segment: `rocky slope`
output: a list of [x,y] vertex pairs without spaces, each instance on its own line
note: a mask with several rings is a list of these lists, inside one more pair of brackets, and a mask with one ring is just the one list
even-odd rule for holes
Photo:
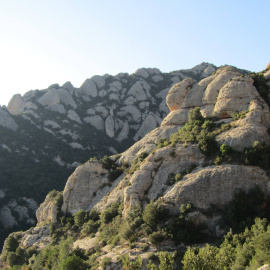
[[[31,246],[44,247],[51,241],[48,224],[58,224],[59,220],[57,216],[61,211],[64,216],[76,213],[80,210],[89,211],[93,209],[100,213],[107,209],[117,202],[123,205],[121,213],[124,220],[137,206],[145,207],[150,201],[161,203],[171,215],[178,214],[181,205],[192,204],[195,210],[189,214],[189,218],[205,226],[208,233],[217,238],[224,233],[220,228],[221,216],[215,215],[210,217],[205,214],[213,205],[221,210],[234,198],[234,194],[240,190],[247,192],[256,186],[266,195],[270,195],[270,178],[266,167],[256,162],[251,163],[248,151],[258,146],[269,145],[270,114],[268,104],[268,91],[266,98],[261,89],[266,85],[254,86],[258,80],[248,73],[229,66],[218,69],[215,73],[197,81],[192,78],[187,78],[173,85],[169,92],[165,89],[162,94],[167,94],[166,102],[170,111],[159,127],[151,131],[143,137],[139,135],[143,122],[133,138],[144,137],[121,154],[112,156],[108,159],[98,160],[91,160],[78,167],[68,180],[63,191],[63,201],[57,203],[49,195],[37,211],[38,227],[21,234],[20,246],[23,248]],[[145,258],[145,252],[141,249],[123,248],[120,244],[111,250],[98,243],[98,234],[92,237],[87,237],[76,241],[74,245],[88,251],[94,247],[100,246],[104,254],[112,259],[115,264],[112,269],[121,269],[116,259],[120,254],[126,253],[139,254]],[[137,247],[147,242],[152,250],[158,250],[166,247],[173,248],[173,244],[164,243],[157,247],[149,243],[149,239],[138,239]],[[209,120],[191,120],[191,113],[195,113],[194,108],[199,108],[202,116]],[[114,109],[114,115],[106,116],[105,125],[105,131],[110,130],[106,124],[108,117],[116,117],[121,110]],[[233,155],[227,156],[218,150],[221,145],[225,149]],[[269,85],[269,69],[263,75]],[[146,118],[152,116],[151,124],[157,116],[151,113]],[[141,70],[136,76],[147,77]],[[119,141],[119,136],[109,132],[108,136],[113,135]],[[159,104],[159,111],[163,105],[162,100]],[[128,96],[124,101],[132,99]],[[132,115],[132,121],[136,121]],[[135,93],[132,98],[136,98]]]
[[165,101],[166,95],[171,85],[188,77],[198,80],[211,75],[217,68],[210,64],[203,63],[193,68],[167,73],[161,73],[158,69],[144,68],[138,70],[133,74],[121,73],[115,76],[108,75],[96,76],[86,80],[80,88],[75,88],[69,81],[61,86],[55,84],[44,90],[32,90],[23,95],[14,95],[7,106],[0,107],[0,229],[0,235],[4,237],[3,230],[16,226],[18,230],[22,226],[31,226],[35,224],[35,218],[34,214],[38,204],[44,200],[46,194],[53,189],[62,190],[67,178],[77,166],[85,162],[91,157],[115,154],[121,152],[143,137],[147,133],[158,126],[169,111]]

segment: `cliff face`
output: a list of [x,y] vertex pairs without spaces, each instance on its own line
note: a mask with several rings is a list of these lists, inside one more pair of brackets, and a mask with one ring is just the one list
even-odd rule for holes
[[32,226],[35,222],[34,213],[39,203],[43,201],[47,193],[53,189],[62,190],[69,175],[80,165],[95,156],[99,158],[105,155],[110,155],[122,152],[149,132],[159,126],[162,120],[169,111],[165,99],[170,87],[174,84],[190,76],[196,80],[206,77],[216,70],[216,67],[210,64],[203,63],[189,70],[182,70],[169,73],[162,73],[158,69],[144,68],[138,70],[133,74],[121,73],[115,76],[106,74],[102,76],[94,76],[84,82],[80,88],[75,88],[69,81],[61,86],[57,84],[52,85],[47,89],[30,91],[23,95],[14,95],[7,106],[0,107],[0,193],[0,221],[5,228],[10,228],[16,226]]
[[[138,131],[155,128],[135,143],[123,153],[99,160],[93,159],[78,167],[68,179],[63,192],[63,201],[57,202],[49,195],[37,211],[38,227],[22,234],[20,246],[24,248],[33,245],[41,248],[47,245],[51,240],[48,229],[49,224],[58,224],[59,220],[57,216],[60,212],[64,215],[75,214],[80,210],[89,211],[93,209],[100,213],[116,203],[123,204],[122,215],[124,220],[133,209],[139,205],[143,208],[151,201],[162,203],[168,213],[173,215],[178,213],[181,205],[192,204],[196,211],[191,212],[189,217],[199,224],[203,223],[213,235],[219,236],[223,233],[220,229],[220,216],[207,217],[203,214],[213,206],[222,209],[233,199],[236,192],[240,190],[246,192],[258,186],[264,195],[270,195],[270,180],[265,167],[255,161],[259,166],[251,165],[249,149],[259,149],[258,146],[269,145],[270,114],[268,104],[268,98],[269,92],[262,94],[260,87],[256,86],[257,80],[253,75],[229,66],[218,69],[214,74],[201,74],[202,79],[197,81],[192,78],[186,78],[172,86],[169,91],[161,91],[164,99],[159,106],[164,102],[166,93],[166,101],[169,111],[159,127],[152,125],[156,116],[148,113],[133,139],[139,138]],[[88,251],[97,246],[103,247],[98,241],[98,233],[95,237],[80,239],[73,244]],[[96,90],[103,85],[102,80],[98,80],[94,88],[91,80],[85,82],[81,89],[84,94],[93,97],[100,95],[101,91]],[[115,129],[109,129],[110,123],[116,123],[116,118],[121,110],[116,107],[111,114],[105,117],[104,130],[108,136],[115,136]],[[150,71],[141,70],[136,75],[146,79],[150,76],[161,79],[156,70],[151,76]],[[136,85],[136,90],[130,89],[128,93],[133,93],[132,97],[142,104],[145,100],[139,100],[142,96]],[[264,71],[264,77],[269,85],[269,71]],[[40,100],[49,106],[48,99],[43,96]],[[108,250],[104,247],[104,251],[108,256],[115,257]],[[139,239],[139,245],[148,240]],[[125,108],[133,105],[125,104]],[[144,84],[140,82],[144,90]],[[143,252],[137,252],[143,256]],[[131,100],[130,96],[126,99]]]
[[[180,142],[159,148],[158,144],[160,139],[167,138],[188,122],[188,112],[195,107],[199,107],[203,117],[216,117],[216,122],[230,125],[229,129],[219,133],[215,138],[218,144],[226,144],[236,151],[242,151],[247,147],[251,147],[255,141],[269,144],[270,140],[267,130],[270,126],[270,115],[268,106],[253,85],[253,81],[250,76],[243,76],[237,69],[230,67],[220,68],[214,75],[213,75],[197,83],[192,79],[186,79],[172,87],[166,98],[167,104],[171,111],[162,122],[160,127],[147,134],[144,138],[136,143],[121,155],[117,161],[117,165],[128,164],[134,167],[134,160],[137,161],[137,166],[133,173],[126,172],[110,184],[108,177],[104,172],[102,180],[96,172],[101,164],[88,162],[77,169],[68,180],[63,193],[64,202],[62,208],[63,212],[75,213],[80,209],[87,210],[96,209],[101,212],[113,202],[123,200],[125,214],[136,204],[144,205],[151,200],[155,200],[161,196],[172,211],[177,211],[182,203],[192,202],[197,207],[206,209],[212,204],[223,206],[231,200],[236,190],[240,189],[247,190],[257,183],[266,193],[270,187],[269,178],[261,168],[232,164],[214,166],[200,150],[196,144],[188,143],[184,145]],[[171,175],[181,174],[192,167],[192,173],[188,174],[180,181],[172,186],[168,183]],[[235,121],[231,116],[242,111],[246,111],[245,118]]]

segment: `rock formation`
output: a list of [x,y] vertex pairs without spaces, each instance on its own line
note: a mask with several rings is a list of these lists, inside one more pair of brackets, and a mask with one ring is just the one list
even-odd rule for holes
[[[1,185],[6,193],[5,202],[0,199],[0,210],[3,216],[8,214],[9,225],[14,224],[20,225],[20,221],[16,219],[16,213],[7,205],[12,198],[18,201],[18,197],[26,197],[40,203],[44,200],[46,194],[53,189],[61,190],[64,186],[66,179],[78,165],[82,164],[90,158],[95,156],[100,157],[121,152],[143,137],[149,132],[159,126],[162,120],[169,111],[165,101],[166,95],[170,87],[176,82],[182,81],[185,77],[190,76],[197,80],[205,77],[208,71],[214,72],[217,68],[210,64],[203,63],[191,69],[167,73],[163,73],[156,69],[141,68],[131,75],[124,73],[113,76],[107,74],[103,76],[94,76],[84,81],[80,88],[76,88],[69,82],[62,85],[54,84],[48,87],[48,89],[29,91],[23,95],[18,94],[13,96],[7,107],[0,108],[0,156],[6,158],[0,159]],[[29,208],[30,219],[35,218]],[[22,190],[18,187],[21,185],[25,186]],[[1,222],[6,226],[2,217]],[[16,173],[12,172],[16,166]],[[11,174],[13,181],[9,181]]]
[[[224,159],[222,164],[213,160],[216,156],[207,154],[196,140],[176,140],[180,130],[187,123],[191,126],[190,113],[198,107],[203,117],[214,126],[213,139],[218,147],[224,145],[239,155],[255,144],[269,145],[270,114],[267,99],[261,97],[257,89],[250,73],[228,66],[222,67],[217,70],[211,65],[202,64],[191,70],[176,73],[169,79],[175,83],[170,89],[163,89],[154,94],[150,85],[165,80],[165,75],[156,69],[141,69],[135,72],[132,78],[124,74],[119,74],[113,78],[107,75],[94,77],[85,81],[79,91],[75,92],[71,84],[67,84],[59,89],[54,85],[40,95],[39,93],[31,94],[46,110],[58,112],[55,108],[60,108],[58,115],[67,114],[66,123],[70,121],[78,128],[87,124],[95,126],[96,130],[105,132],[108,138],[123,142],[132,134],[135,143],[123,153],[101,160],[92,159],[77,168],[67,181],[63,193],[63,203],[58,206],[49,195],[37,211],[38,227],[25,232],[21,236],[20,247],[32,245],[42,248],[51,241],[48,230],[48,224],[58,224],[57,215],[61,211],[63,215],[75,214],[80,210],[95,210],[100,213],[116,202],[123,204],[122,217],[127,217],[131,210],[138,205],[143,208],[151,201],[162,202],[168,213],[178,214],[181,205],[191,204],[197,209],[187,216],[198,225],[202,224],[218,238],[225,232],[220,229],[220,216],[206,217],[203,213],[214,205],[222,210],[233,198],[235,193],[240,190],[246,192],[257,186],[266,195],[270,195],[270,178],[263,168],[256,166],[251,166],[245,162]],[[81,143],[82,149],[88,147],[79,140],[80,135],[74,129],[65,130],[57,120],[45,119],[44,123],[53,136],[66,135]],[[76,241],[73,245],[89,251],[98,246],[107,252],[102,243],[97,243],[97,234],[93,239],[88,237]],[[107,104],[101,102],[90,108],[77,109],[79,103],[91,102],[97,97],[109,97]],[[9,108],[12,113],[20,111],[27,99],[15,97]],[[157,108],[164,108],[165,97],[170,113],[162,120],[167,111],[160,112]],[[269,83],[268,70],[264,72],[264,79]],[[59,166],[67,163],[57,156]],[[130,79],[134,80],[131,87],[127,87]],[[14,151],[7,144],[5,150]],[[31,117],[32,125],[38,125]],[[178,82],[177,76],[181,76],[182,81]],[[9,113],[3,110],[7,116],[11,117]],[[193,78],[189,78],[190,73],[194,74]],[[139,239],[141,245],[145,240]],[[67,93],[65,98],[62,97],[63,93]],[[76,105],[71,102],[70,96]],[[83,97],[79,102],[78,97]],[[9,211],[4,209],[4,214]]]

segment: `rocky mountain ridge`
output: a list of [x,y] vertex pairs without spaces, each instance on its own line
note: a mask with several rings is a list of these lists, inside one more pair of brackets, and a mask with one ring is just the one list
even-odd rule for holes
[[[23,249],[32,246],[42,249],[54,239],[49,228],[53,224],[61,230],[59,214],[64,215],[62,220],[83,211],[95,211],[102,214],[113,208],[115,204],[122,205],[121,210],[117,210],[124,223],[138,206],[145,210],[153,202],[159,207],[163,206],[170,215],[178,215],[182,206],[191,204],[194,209],[187,218],[198,225],[203,225],[206,232],[213,237],[220,237],[227,231],[221,228],[222,217],[218,214],[210,215],[205,214],[212,206],[222,210],[234,199],[234,195],[241,190],[245,193],[257,187],[264,196],[270,196],[269,159],[266,158],[268,154],[263,152],[270,142],[269,130],[270,126],[270,114],[268,105],[270,77],[270,71],[266,70],[258,77],[229,66],[218,69],[215,73],[199,81],[187,78],[173,86],[168,93],[166,99],[170,112],[164,119],[159,127],[151,131],[123,153],[99,160],[93,159],[78,167],[68,180],[63,192],[54,196],[48,195],[37,211],[38,226],[21,234],[19,246]],[[96,248],[101,249],[101,254],[97,259],[100,263],[104,257],[109,257],[112,264],[105,269],[122,269],[118,257],[123,254],[138,255],[145,259],[144,268],[147,262],[146,252],[141,247],[146,244],[151,251],[166,250],[177,250],[179,246],[165,241],[155,245],[154,233],[165,234],[168,225],[165,220],[161,231],[148,231],[145,237],[138,236],[136,246],[141,248],[124,247],[125,243],[120,238],[114,247],[110,248],[106,239],[105,243],[99,241],[103,231],[75,239],[74,248],[78,247],[88,252]],[[80,225],[76,225],[75,232],[80,232]],[[265,97],[265,88],[268,92]],[[111,220],[106,223],[117,221]]]
[[163,73],[154,68],[145,68],[139,69],[133,74],[121,73],[114,76],[106,74],[102,76],[94,76],[84,82],[80,88],[76,88],[69,82],[62,85],[54,84],[44,90],[32,90],[21,96],[20,94],[13,96],[7,107],[3,106],[0,109],[0,205],[0,228],[1,232],[15,226],[27,226],[35,225],[35,211],[38,204],[44,200],[46,194],[53,189],[61,190],[64,186],[66,179],[74,170],[78,166],[94,156],[100,158],[105,155],[115,154],[123,151],[147,133],[158,126],[169,111],[165,99],[167,93],[171,85],[188,77],[198,80],[207,76],[217,69],[214,65],[203,63],[189,70],[182,70],[169,73]]

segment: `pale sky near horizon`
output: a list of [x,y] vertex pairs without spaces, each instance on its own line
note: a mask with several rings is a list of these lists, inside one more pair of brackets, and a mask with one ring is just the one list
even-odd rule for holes
[[54,83],[62,84],[69,80],[76,87],[80,87],[84,80],[93,76],[108,73],[112,75],[122,72],[134,73],[140,67],[155,67],[164,72],[169,72],[174,70],[190,68],[202,62],[209,62],[218,66],[226,64],[253,71],[262,71],[270,60],[269,51],[270,38],[268,26],[270,6],[270,0],[240,0],[234,1],[202,0],[139,0],[135,1],[125,0],[48,0],[41,1],[33,0],[0,0],[0,105],[7,105],[12,96],[17,93],[23,94],[29,90],[38,89],[43,89]]

